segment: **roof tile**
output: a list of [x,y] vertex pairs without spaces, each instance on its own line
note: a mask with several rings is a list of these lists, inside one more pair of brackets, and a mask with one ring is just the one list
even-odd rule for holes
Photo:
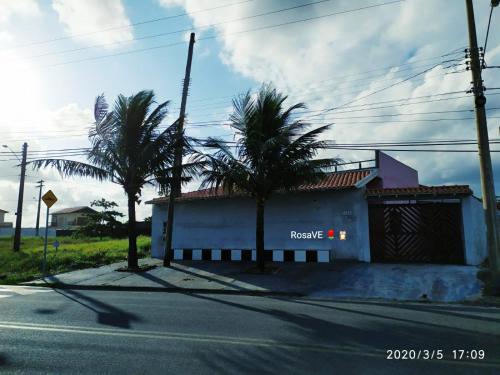
[[468,185],[428,186],[421,185],[418,187],[396,188],[387,188],[367,189],[366,193],[367,197],[397,196],[407,196],[430,195],[469,195],[473,193]]
[[[297,189],[300,191],[338,190],[343,189],[353,188],[357,182],[366,177],[373,171],[369,169],[364,170],[344,171],[331,173],[317,183],[313,184],[304,184]],[[211,188],[183,193],[181,197],[176,199],[181,201],[188,200],[201,199],[220,198],[229,196],[220,188],[219,189]],[[152,200],[146,203],[164,203],[168,201],[168,197],[160,197]],[[241,196],[245,194],[236,194],[233,196]]]

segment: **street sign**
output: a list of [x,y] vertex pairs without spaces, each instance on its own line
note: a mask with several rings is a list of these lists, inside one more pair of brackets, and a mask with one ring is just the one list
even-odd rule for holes
[[[45,237],[44,245],[43,260],[42,266],[43,274],[44,279],[46,275],[47,257],[47,249],[48,235],[49,217],[49,213],[50,207],[54,205],[58,200],[54,193],[49,189],[42,197],[43,202],[46,204],[47,208],[46,214]],[[57,251],[59,244],[57,240],[53,244]]]
[[43,202],[45,203],[48,208],[49,208],[54,204],[56,203],[58,199],[57,198],[54,193],[50,190],[46,192],[42,197]]
[[57,240],[53,242],[53,247],[56,248],[56,251],[60,245],[59,240],[58,242]]

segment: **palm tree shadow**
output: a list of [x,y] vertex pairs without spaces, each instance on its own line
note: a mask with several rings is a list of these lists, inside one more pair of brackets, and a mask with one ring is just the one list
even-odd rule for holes
[[[498,334],[462,329],[458,330],[448,325],[394,317],[389,314],[377,314],[344,308],[337,310],[341,314],[309,314],[307,306],[295,313],[285,306],[278,309],[271,309],[204,295],[190,294],[192,297],[223,304],[232,308],[247,310],[258,314],[251,317],[253,324],[268,324],[269,317],[278,319],[286,324],[286,330],[277,330],[271,333],[266,333],[264,337],[289,346],[278,345],[262,347],[249,345],[238,345],[221,348],[211,348],[195,354],[203,361],[203,365],[214,373],[257,373],[267,374],[284,373],[288,374],[315,373],[329,373],[356,374],[365,373],[368,368],[372,369],[371,374],[384,375],[398,368],[397,372],[408,373],[408,362],[391,363],[386,360],[386,349],[402,348],[411,345],[413,349],[441,349],[450,354],[458,342],[470,347],[480,347],[488,348],[492,358],[500,354],[498,346]],[[499,364],[493,358],[479,364],[472,362],[468,363],[429,361],[412,362],[412,368],[420,373],[483,374],[485,369],[493,368]],[[361,320],[357,318],[344,320],[350,313],[367,317]],[[326,346],[327,351],[315,350],[314,344]],[[240,332],[235,331],[235,340]]]
[[[301,337],[327,342],[334,338],[336,343],[341,336],[341,342],[358,345],[363,345],[383,347],[392,345],[404,337],[411,337],[413,342],[449,344],[449,334],[460,338],[459,342],[476,341],[482,339],[489,342],[499,339],[495,332],[478,334],[475,330],[463,328],[459,331],[454,327],[429,321],[427,322],[394,316],[388,313],[375,313],[356,309],[333,306],[328,306],[332,311],[333,315],[326,315],[324,319],[308,314],[306,310],[300,310],[300,313],[295,313],[282,309],[270,309],[251,306],[206,295],[189,294],[193,297],[219,303],[233,307],[267,315],[289,323]],[[334,311],[365,317],[371,322],[368,328],[349,326],[335,319]],[[367,341],[367,332],[377,331],[376,335]],[[301,303],[295,299],[278,299],[291,303]],[[388,329],[394,325],[397,329]],[[377,327],[384,327],[379,331]],[[436,331],[441,334],[436,336]]]

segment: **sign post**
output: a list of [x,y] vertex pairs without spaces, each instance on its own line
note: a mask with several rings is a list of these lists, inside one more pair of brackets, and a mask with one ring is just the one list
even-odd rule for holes
[[45,279],[46,273],[46,259],[47,247],[48,237],[49,215],[49,211],[51,206],[56,203],[57,199],[57,198],[54,193],[50,190],[49,191],[45,193],[42,197],[43,202],[44,202],[47,207],[46,214],[45,237],[44,243],[43,262],[43,267],[42,265],[43,272],[43,276]]

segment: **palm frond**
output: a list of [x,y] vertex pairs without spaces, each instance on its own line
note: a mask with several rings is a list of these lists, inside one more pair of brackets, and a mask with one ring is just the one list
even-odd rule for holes
[[96,97],[94,108],[94,118],[96,123],[101,123],[102,121],[106,116],[108,112],[109,107],[105,98],[104,94],[103,93]]
[[105,170],[89,164],[71,160],[61,159],[37,159],[29,162],[26,164],[31,164],[33,169],[37,170],[44,167],[54,167],[62,176],[69,177],[69,176],[86,177],[94,178],[100,180],[108,180],[113,181],[113,175],[109,172]]

